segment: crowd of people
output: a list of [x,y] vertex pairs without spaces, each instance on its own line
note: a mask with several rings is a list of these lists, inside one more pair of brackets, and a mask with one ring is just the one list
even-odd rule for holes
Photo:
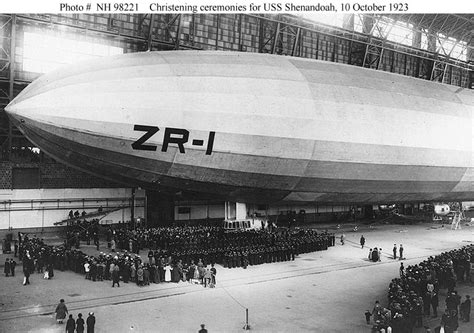
[[400,277],[394,278],[389,285],[388,300],[389,304],[387,308],[382,307],[377,301],[372,312],[366,313],[367,321],[371,314],[377,330],[385,330],[390,326],[393,333],[402,332],[411,332],[414,327],[423,327],[423,316],[431,316],[438,319],[438,309],[440,301],[440,289],[447,289],[446,304],[446,311],[441,315],[439,329],[443,328],[446,333],[453,333],[459,327],[459,320],[470,321],[471,302],[469,295],[465,295],[465,300],[459,295],[456,289],[457,283],[474,282],[474,269],[474,245],[469,245],[458,249],[443,253],[437,256],[432,256],[418,264],[405,267],[401,263],[400,272]]
[[[72,224],[67,226],[65,245],[71,247],[80,248],[81,241],[85,241],[87,245],[90,245],[92,239],[94,243],[99,250],[99,234],[100,230],[99,225],[99,220],[95,219],[89,220],[85,219],[76,221]],[[73,212],[71,210],[70,214]]]
[[[297,254],[325,250],[336,244],[334,234],[308,229],[251,230],[230,232],[218,227],[202,226],[192,226],[130,229],[127,224],[116,228],[110,228],[105,232],[109,253],[99,252],[95,255],[88,255],[76,248],[74,243],[66,241],[60,246],[46,245],[42,239],[20,234],[19,256],[23,264],[24,284],[29,284],[29,277],[32,272],[44,273],[44,277],[49,279],[54,276],[54,269],[69,270],[85,275],[86,279],[93,281],[111,280],[113,287],[120,287],[120,282],[135,283],[140,287],[155,283],[188,281],[211,287],[216,286],[217,264],[229,269],[239,267],[244,269],[251,265],[293,260]],[[415,327],[423,327],[423,316],[439,317],[440,289],[447,289],[446,310],[440,317],[440,325],[446,333],[455,332],[460,320],[469,321],[471,308],[470,296],[461,297],[456,290],[457,283],[474,282],[474,244],[433,256],[418,264],[405,267],[401,264],[399,277],[393,279],[389,285],[388,306],[383,308],[377,301],[372,311],[366,311],[367,324],[372,316],[377,330],[391,328],[392,332],[409,332]],[[7,259],[5,266],[5,276],[14,275],[16,263],[13,259]],[[379,261],[382,248],[374,248],[369,250],[369,260]],[[394,245],[393,258],[403,258],[403,247]],[[77,328],[83,318],[68,320],[70,326]],[[361,242],[362,249],[365,243],[362,235]]]
[[[330,246],[334,246],[335,240],[334,235],[326,232],[319,233],[314,230],[295,229],[291,230],[250,230],[234,232],[226,232],[221,227],[193,226],[129,229],[127,225],[122,225],[118,228],[109,228],[106,233],[109,253],[100,252],[96,255],[88,255],[81,251],[68,240],[61,246],[48,246],[39,238],[25,236],[20,246],[20,257],[23,261],[26,284],[29,283],[29,274],[35,270],[39,273],[45,272],[49,278],[54,277],[54,269],[69,270],[86,275],[86,279],[93,281],[112,280],[112,287],[120,286],[120,282],[133,282],[140,286],[145,286],[152,283],[188,281],[200,283],[206,286],[215,286],[217,271],[214,264],[220,264],[226,268],[247,267],[251,265],[293,260],[297,254],[325,250]],[[140,257],[140,250],[148,249],[146,256]]]

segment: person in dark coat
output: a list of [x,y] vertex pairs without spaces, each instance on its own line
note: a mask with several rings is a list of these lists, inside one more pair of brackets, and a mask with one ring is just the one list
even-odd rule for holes
[[143,268],[143,284],[145,285],[149,285],[150,283],[150,277],[149,264],[145,264],[147,265]]
[[457,327],[456,327],[454,318],[453,318],[450,310],[446,309],[444,314],[442,316],[440,326],[443,327],[444,327],[444,331],[447,333],[453,333],[454,331]]
[[67,307],[66,307],[64,299],[61,299],[59,304],[57,306],[55,311],[56,315],[56,319],[58,323],[62,324],[64,319],[66,318],[66,314],[68,313]]
[[30,283],[29,279],[30,275],[30,271],[28,267],[24,267],[24,280],[23,285],[29,285]]
[[130,278],[130,273],[131,267],[127,260],[124,264],[123,269],[123,279],[124,283],[128,283]]
[[69,318],[66,324],[66,332],[69,333],[74,333],[76,326],[75,321],[72,314],[71,315],[70,313]]
[[11,259],[10,264],[10,271],[12,276],[15,276],[15,272],[16,264],[17,264],[15,260],[13,259]]
[[460,311],[461,318],[464,322],[468,322],[470,321],[471,303],[470,296],[468,295],[466,295],[466,299],[462,304],[461,302]]
[[94,243],[96,246],[97,251],[99,251],[99,244],[100,246],[99,240],[99,236],[97,232],[95,232],[93,236],[94,240]]
[[439,303],[438,293],[434,291],[431,294],[431,300],[430,298],[431,305],[433,312],[433,316],[435,319],[438,315],[437,310]]
[[83,333],[84,331],[84,326],[85,322],[83,318],[81,313],[78,314],[78,319],[76,321],[76,329],[77,333]]
[[6,258],[4,269],[5,276],[8,277],[10,273],[10,262],[9,258]]
[[460,296],[456,294],[458,293],[456,291],[452,291],[447,297],[445,303],[446,301],[446,308],[450,310],[454,310],[458,311],[458,307],[460,303]]
[[115,265],[112,272],[112,277],[113,283],[112,287],[114,287],[116,283],[119,288],[120,286],[119,282],[120,278],[119,267],[118,265]]
[[52,264],[48,264],[47,266],[48,274],[48,279],[52,279],[54,276],[54,271],[53,266]]
[[377,262],[379,259],[379,254],[377,248],[374,248],[372,252],[372,256],[371,259],[373,262]]
[[211,274],[211,282],[214,286],[216,283],[216,274],[217,272],[215,266],[214,268],[214,264],[211,264],[211,270],[210,268]]
[[93,312],[90,312],[88,317],[86,321],[87,325],[87,333],[94,333],[94,329],[96,320]]
[[171,274],[172,276],[172,282],[178,283],[181,279],[182,270],[179,270],[178,265],[174,265],[176,266],[173,266]]
[[361,248],[363,249],[365,244],[365,237],[362,235],[360,239]]
[[423,307],[423,314],[426,316],[430,316],[431,302],[431,293],[428,291],[423,294],[423,303],[422,301]]

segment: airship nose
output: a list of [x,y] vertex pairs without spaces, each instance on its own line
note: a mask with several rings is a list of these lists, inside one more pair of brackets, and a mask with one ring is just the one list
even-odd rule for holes
[[35,87],[38,85],[33,82],[20,92],[4,109],[8,115],[12,120],[19,120],[24,115],[30,114],[32,109],[34,110],[35,101],[31,100],[32,94],[35,94],[37,90]]
[[14,124],[22,123],[23,121],[18,113],[18,108],[16,105],[16,103],[14,99],[12,102],[11,102],[5,107],[5,111]]
[[5,111],[9,114],[13,114],[14,113],[14,109],[12,105],[12,103],[10,103],[5,107]]

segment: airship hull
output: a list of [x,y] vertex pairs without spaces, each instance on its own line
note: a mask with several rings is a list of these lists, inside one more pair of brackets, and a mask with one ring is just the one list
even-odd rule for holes
[[473,152],[474,100],[472,91],[403,76],[339,64],[296,58],[246,53],[204,52],[185,51],[133,54],[98,60],[48,74],[33,83],[6,108],[13,120],[29,139],[58,160],[86,171],[131,185],[208,193],[225,199],[249,202],[282,202],[363,203],[417,201],[470,200],[474,198]]

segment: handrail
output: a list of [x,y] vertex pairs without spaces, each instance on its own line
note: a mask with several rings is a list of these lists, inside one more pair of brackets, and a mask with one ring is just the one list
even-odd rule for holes
[[[74,207],[43,207],[37,208],[39,207],[31,208],[18,208],[4,209],[0,207],[0,212],[5,212],[26,211],[30,211],[37,210],[42,211],[42,210],[46,211],[55,210],[68,210],[70,209],[75,210],[84,208],[91,209],[97,209],[101,207],[99,206],[98,206],[76,207],[78,206]],[[142,208],[146,206],[144,205],[143,205],[135,204],[134,207],[137,208]],[[125,207],[119,206],[110,206],[105,208],[113,208],[118,207],[123,208]],[[130,207],[132,206],[128,206],[126,207]]]
[[[0,212],[17,211],[48,210],[71,210],[98,209],[100,208],[107,209],[119,207],[125,204],[131,206],[132,197],[122,197],[120,198],[93,198],[55,199],[42,199],[20,200],[5,200],[0,202]],[[134,203],[134,207],[145,207],[145,198],[135,198]]]
[[83,216],[80,216],[71,218],[67,218],[60,221],[54,223],[54,225],[60,225],[65,223],[70,222],[78,221],[95,217],[98,217],[103,215],[105,216],[111,213],[124,208],[128,208],[131,206],[124,205],[112,208],[101,211],[95,211],[91,213],[89,213]]
[[[110,202],[119,201],[131,200],[131,197],[118,197],[114,198],[79,198],[57,199],[33,199],[25,200],[27,199],[17,200],[6,200],[0,201],[0,204],[6,204],[27,203],[46,203],[55,202],[53,203],[62,202],[69,202],[67,203],[78,202],[106,201]],[[136,197],[134,201],[144,201],[146,198]]]

